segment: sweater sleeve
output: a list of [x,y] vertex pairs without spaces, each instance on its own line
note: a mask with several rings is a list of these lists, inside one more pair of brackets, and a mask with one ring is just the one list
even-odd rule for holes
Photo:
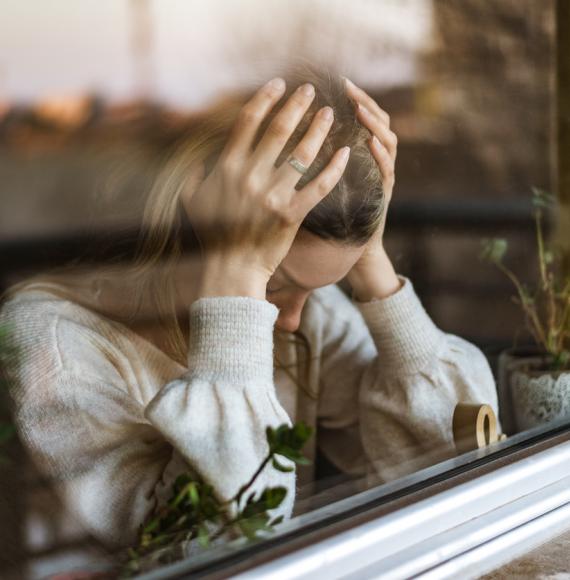
[[[273,382],[273,328],[277,315],[277,308],[268,302],[247,297],[216,297],[199,299],[190,308],[191,337],[187,375],[166,385],[146,407],[145,416],[201,475],[214,486],[221,499],[228,500],[251,478],[268,453],[265,431],[266,427],[292,423],[277,399]],[[294,473],[282,473],[268,465],[261,474],[254,489],[258,491],[269,486],[285,486],[289,491],[279,513],[290,515],[294,501],[295,481]]]
[[[132,545],[141,522],[170,494],[170,483],[183,471],[195,472],[211,484],[221,500],[228,500],[251,478],[268,452],[265,428],[291,422],[277,400],[273,382],[273,327],[277,314],[276,307],[264,301],[243,297],[201,298],[190,307],[191,331],[188,372],[150,394],[148,379],[138,371],[136,343],[120,347],[109,341],[109,334],[82,323],[74,308],[52,317],[48,306],[23,304],[6,309],[3,318],[11,327],[19,353],[14,389],[15,419],[22,441],[41,470],[47,475],[69,510],[98,538],[112,545]],[[257,480],[254,492],[269,486],[286,486],[287,497],[274,515],[290,516],[294,500],[295,473],[283,473],[268,465]]]
[[[329,409],[322,419],[329,430],[340,427],[350,434],[351,452],[339,452],[332,446],[327,446],[331,460],[342,467],[343,455],[350,455],[355,466],[365,462],[381,480],[387,481],[455,455],[452,431],[452,416],[457,402],[488,403],[498,415],[497,396],[493,377],[486,359],[479,349],[467,341],[438,329],[423,308],[409,280],[402,277],[403,284],[400,290],[388,298],[362,303],[352,300],[362,317],[354,316],[327,337],[321,378],[323,391],[330,401],[325,407]],[[358,427],[360,441],[355,442],[355,432]]]

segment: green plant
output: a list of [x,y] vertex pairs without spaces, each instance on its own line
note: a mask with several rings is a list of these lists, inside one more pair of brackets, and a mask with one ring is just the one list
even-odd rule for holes
[[263,470],[271,463],[272,467],[282,472],[294,471],[293,465],[284,465],[278,456],[284,457],[297,464],[305,464],[309,461],[301,454],[301,450],[312,434],[312,429],[302,422],[290,427],[284,424],[275,429],[269,427],[265,430],[269,449],[267,455],[249,481],[242,486],[229,501],[221,501],[216,497],[213,487],[196,476],[185,474],[178,476],[172,487],[172,494],[166,505],[160,508],[141,528],[137,546],[128,550],[128,561],[123,571],[123,576],[131,576],[152,565],[172,562],[178,558],[180,546],[184,543],[195,540],[200,546],[205,547],[222,536],[233,538],[243,537],[253,540],[273,531],[273,527],[282,521],[282,516],[272,518],[268,512],[280,506],[286,496],[287,490],[283,487],[267,488],[260,493],[249,492]]
[[504,264],[504,258],[508,249],[508,242],[503,239],[485,239],[480,257],[492,263],[507,276],[514,286],[517,293],[513,300],[522,308],[527,326],[538,346],[550,356],[552,370],[568,369],[570,365],[570,274],[562,272],[560,255],[544,243],[543,224],[544,211],[556,207],[556,198],[545,191],[533,187],[533,199],[539,274],[538,284],[531,290]]

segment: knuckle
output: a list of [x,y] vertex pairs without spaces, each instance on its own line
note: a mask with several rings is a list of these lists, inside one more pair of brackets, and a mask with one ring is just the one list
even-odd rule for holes
[[276,211],[276,215],[279,219],[281,223],[287,226],[295,225],[296,221],[292,211],[288,208],[282,207],[277,207]]
[[302,109],[306,108],[307,104],[308,96],[302,93],[298,90],[291,96],[290,101],[290,106],[295,109]]
[[270,212],[270,213],[277,214],[279,213],[279,209],[277,201],[274,197],[269,195],[264,199],[263,206],[266,210]]
[[295,215],[290,212],[283,212],[282,218],[283,222],[286,226],[294,226],[297,224],[298,220],[297,220]]
[[276,117],[271,123],[268,128],[269,133],[274,136],[280,138],[286,138],[289,133],[289,126],[287,122],[282,118]]
[[382,147],[378,153],[383,160],[385,164],[390,162],[391,160],[391,155],[387,148],[386,147]]
[[302,163],[302,164],[307,165],[309,164],[312,158],[312,152],[310,148],[307,144],[299,144],[295,149],[292,155]]
[[238,123],[241,125],[249,125],[257,123],[260,119],[260,115],[257,109],[251,105],[245,105],[241,110],[238,117]]
[[290,218],[289,213],[279,198],[275,195],[268,195],[264,200],[264,206],[265,210],[272,214],[273,218],[277,219],[278,221],[283,223],[287,223]]
[[323,177],[322,179],[318,181],[316,185],[317,193],[319,196],[323,197],[327,195],[330,191],[331,187],[329,178]]
[[398,144],[398,140],[397,136],[394,132],[390,131],[388,135],[388,138],[391,145],[395,147]]
[[239,168],[238,159],[231,155],[228,155],[221,160],[221,168],[223,173],[227,175],[234,175],[238,172]]
[[253,197],[257,197],[262,191],[261,185],[259,181],[254,174],[251,173],[244,176],[241,181],[241,188],[242,192]]

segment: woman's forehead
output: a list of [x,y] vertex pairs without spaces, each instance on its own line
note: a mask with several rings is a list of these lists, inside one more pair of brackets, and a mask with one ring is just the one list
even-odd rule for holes
[[320,238],[307,232],[300,232],[293,243],[289,252],[283,261],[280,269],[289,280],[306,289],[313,289],[337,282],[345,276],[364,251],[364,246],[346,246]]

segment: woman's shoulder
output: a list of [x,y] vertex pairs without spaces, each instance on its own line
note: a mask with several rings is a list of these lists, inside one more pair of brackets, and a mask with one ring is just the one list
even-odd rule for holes
[[0,306],[0,325],[4,326],[13,335],[19,336],[23,332],[29,331],[37,336],[52,332],[53,328],[60,323],[90,327],[95,327],[104,320],[94,312],[83,306],[61,292],[57,286],[43,285],[26,287],[8,296]]
[[87,368],[86,362],[96,364],[101,357],[96,355],[105,344],[109,344],[111,336],[117,332],[113,324],[89,309],[58,293],[57,288],[51,289],[47,286],[26,288],[11,295],[0,307],[0,324],[6,336],[9,345],[15,354],[14,358],[19,374],[49,376],[64,371],[72,369],[76,361],[81,360],[83,369]]

